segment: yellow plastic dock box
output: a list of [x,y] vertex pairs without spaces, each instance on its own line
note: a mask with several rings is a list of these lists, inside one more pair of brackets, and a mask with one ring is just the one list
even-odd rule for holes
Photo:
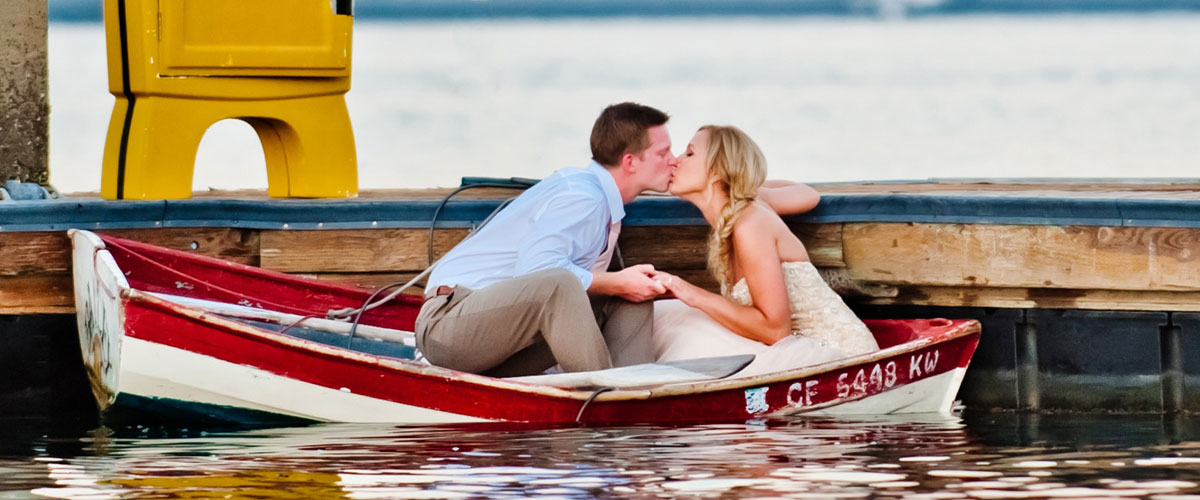
[[250,124],[258,134],[266,157],[269,194],[274,197],[349,197],[357,195],[357,168],[353,134],[343,95],[350,89],[352,30],[351,0],[105,0],[105,14],[110,90],[116,99],[105,148],[101,195],[108,199],[174,199],[190,197],[196,152],[206,129],[222,119],[240,119]]

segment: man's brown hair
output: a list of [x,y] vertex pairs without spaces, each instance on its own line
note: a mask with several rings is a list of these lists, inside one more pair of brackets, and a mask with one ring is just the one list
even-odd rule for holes
[[595,122],[590,139],[593,160],[605,166],[617,166],[625,153],[639,155],[650,146],[647,130],[652,127],[663,125],[670,119],[667,114],[654,108],[630,102],[611,105],[605,108]]

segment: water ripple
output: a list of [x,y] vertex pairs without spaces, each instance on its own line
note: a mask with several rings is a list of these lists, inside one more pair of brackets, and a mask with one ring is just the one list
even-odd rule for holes
[[[127,498],[505,498],[686,497],[974,499],[1045,498],[1149,498],[1169,500],[1200,498],[1200,439],[1179,430],[1198,427],[1183,425],[1153,427],[1153,421],[1134,417],[1096,418],[990,416],[980,419],[941,418],[791,419],[689,427],[551,428],[497,424],[411,427],[368,425],[317,425],[312,427],[225,432],[167,429],[98,429],[79,437],[34,437],[31,456],[0,459],[0,498],[122,499]],[[1112,438],[1115,431],[1135,424],[1147,432],[1126,434],[1125,442]],[[1061,434],[1059,424],[1081,431],[1072,435]],[[75,451],[50,453],[51,445]]]

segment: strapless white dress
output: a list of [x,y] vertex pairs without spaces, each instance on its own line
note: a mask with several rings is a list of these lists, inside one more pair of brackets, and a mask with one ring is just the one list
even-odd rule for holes
[[[756,354],[756,360],[735,376],[749,376],[822,363],[877,350],[878,346],[872,334],[827,284],[810,262],[785,262],[782,266],[786,281],[791,309],[793,335],[769,346],[733,333],[702,312],[676,300],[662,300],[655,303],[653,330],[653,341],[658,362],[740,354]],[[726,298],[744,305],[751,305],[752,301],[746,284],[744,278],[726,292]]]

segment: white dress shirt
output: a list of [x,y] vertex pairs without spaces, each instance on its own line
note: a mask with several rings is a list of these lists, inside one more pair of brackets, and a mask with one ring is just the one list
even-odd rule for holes
[[604,167],[593,161],[585,168],[569,168],[558,170],[517,197],[485,226],[447,253],[431,274],[427,288],[461,285],[477,290],[498,282],[552,268],[563,268],[577,276],[586,290],[593,280],[592,268],[605,256],[611,257],[609,234],[617,230],[625,212],[621,195],[612,176]]

